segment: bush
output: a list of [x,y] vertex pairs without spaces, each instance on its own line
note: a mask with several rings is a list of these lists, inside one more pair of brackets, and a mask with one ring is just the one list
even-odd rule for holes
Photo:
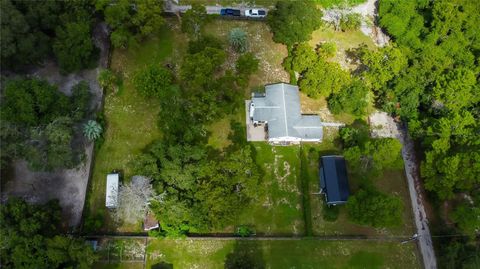
[[366,190],[360,189],[357,193],[349,198],[346,206],[349,218],[354,222],[363,225],[370,225],[377,228],[382,227],[391,227],[400,225],[402,221],[403,203],[399,197],[386,195],[375,190]]
[[173,77],[170,71],[159,64],[153,64],[144,68],[135,74],[134,80],[133,80],[135,88],[137,89],[139,93],[145,97],[159,97],[172,86]]
[[247,34],[242,29],[238,28],[234,28],[230,31],[229,36],[229,43],[232,48],[236,51],[242,53],[247,51],[248,47],[247,38]]
[[236,65],[236,70],[238,75],[243,76],[249,76],[257,71],[258,71],[259,64],[259,60],[257,59],[253,53],[248,53],[241,55],[238,59]]
[[100,72],[97,79],[99,83],[103,90],[107,92],[107,93],[113,91],[119,80],[115,74],[109,69],[104,69],[100,71]]
[[335,43],[333,42],[327,42],[320,44],[317,49],[317,53],[321,56],[326,58],[330,58],[336,55],[337,49],[337,47]]
[[354,80],[349,86],[337,93],[332,94],[328,99],[328,106],[333,114],[338,114],[344,112],[351,114],[355,116],[360,117],[366,114],[366,109],[368,104],[367,99],[367,95],[369,90],[363,82],[359,80]]
[[335,222],[338,218],[340,210],[339,206],[332,206],[324,205],[323,212],[323,219],[326,221],[331,222]]
[[360,14],[356,13],[352,13],[350,14],[342,15],[341,19],[340,17],[339,26],[341,31],[346,31],[357,30],[361,26],[361,22],[362,18]]

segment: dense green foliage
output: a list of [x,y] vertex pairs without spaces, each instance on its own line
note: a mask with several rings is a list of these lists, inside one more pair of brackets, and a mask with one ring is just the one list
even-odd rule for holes
[[376,176],[380,175],[383,170],[401,167],[401,155],[400,153],[402,146],[397,139],[389,138],[377,138],[366,142],[366,144],[349,147],[344,150],[344,154],[345,158],[348,163],[349,169],[360,175],[365,175]]
[[242,29],[238,28],[233,28],[230,32],[228,37],[229,39],[230,46],[236,51],[241,53],[246,52],[248,48],[248,44],[247,35]]
[[165,20],[162,16],[162,5],[158,4],[158,1],[152,0],[100,0],[95,2],[96,10],[103,13],[106,22],[113,30],[110,37],[111,43],[116,47],[126,48],[128,46],[135,43],[145,37],[158,31],[163,25]]
[[91,62],[93,55],[93,43],[90,36],[92,26],[90,20],[92,13],[92,6],[86,1],[50,1],[46,0],[32,1],[14,1],[6,0],[1,2],[1,15],[2,19],[1,30],[1,61],[2,67],[17,70],[29,64],[37,64],[54,51],[61,68],[68,72],[86,67]]
[[276,42],[291,45],[309,40],[312,32],[318,28],[319,28],[322,22],[322,12],[317,7],[315,3],[311,1],[278,1],[275,6],[275,9],[270,11],[268,16],[267,21],[274,35],[273,40]]
[[67,73],[79,70],[90,65],[94,54],[94,46],[91,37],[91,24],[88,16],[82,16],[79,21],[69,22],[62,26],[57,27],[56,32],[56,38],[53,47],[54,54],[58,60],[59,65],[62,70]]
[[339,26],[341,31],[347,31],[356,30],[360,28],[362,18],[360,14],[356,13],[349,13],[351,14],[346,14],[342,15],[339,22]]
[[364,225],[370,225],[374,227],[387,227],[396,226],[402,223],[402,217],[403,205],[401,200],[399,197],[389,196],[373,190],[367,190],[359,189],[354,195],[350,197],[346,206],[349,218],[355,222]]
[[[422,162],[421,173],[425,180],[427,189],[436,193],[441,198],[453,197],[455,191],[469,191],[479,185],[480,173],[480,145],[478,133],[480,127],[478,110],[480,98],[478,77],[479,73],[478,62],[480,17],[478,13],[480,5],[477,1],[401,1],[380,1],[379,11],[381,24],[395,40],[398,45],[397,58],[407,58],[400,61],[405,64],[394,66],[396,76],[384,76],[379,85],[383,88],[380,103],[389,111],[400,116],[409,123],[409,131],[412,136],[419,139],[426,156]],[[389,73],[388,68],[382,73]]]
[[29,205],[25,201],[14,198],[10,198],[7,203],[0,207],[0,233],[2,240],[2,248],[0,248],[0,255],[2,262],[2,267],[9,268],[90,268],[97,258],[90,246],[86,245],[83,240],[78,239],[58,234],[61,229],[61,213],[58,201],[52,201],[44,205]]
[[320,44],[319,44],[317,48],[317,52],[320,56],[321,55],[326,58],[330,58],[335,56],[337,51],[337,48],[336,43],[332,42],[325,42]]
[[368,105],[367,95],[369,90],[365,85],[363,81],[356,79],[352,81],[352,83],[338,93],[335,93],[330,96],[328,100],[328,107],[332,113],[337,114],[344,112],[351,114],[358,117],[364,116],[366,113],[366,108]]
[[182,32],[189,34],[192,37],[196,38],[200,36],[202,32],[203,27],[208,21],[208,16],[206,12],[206,8],[200,4],[194,3],[191,9],[187,10],[182,17],[182,22],[181,26]]
[[238,57],[236,64],[236,71],[238,76],[237,79],[237,83],[241,86],[247,86],[250,75],[251,75],[257,71],[259,67],[259,61],[255,56],[253,53],[246,53]]
[[149,148],[148,152],[142,155],[139,160],[137,173],[148,176],[153,179],[157,192],[165,195],[162,201],[152,202],[152,208],[157,217],[161,221],[162,229],[166,231],[171,235],[188,232],[203,231],[213,228],[219,228],[232,222],[237,213],[254,195],[259,176],[259,171],[253,159],[250,146],[230,153],[224,157],[207,159],[208,150],[203,145],[168,145],[162,142],[156,142]]
[[2,121],[1,126],[2,148],[1,162],[2,168],[15,158],[25,158],[33,170],[51,170],[59,168],[70,168],[76,165],[80,159],[79,153],[73,149],[71,143],[74,133],[74,123],[82,120],[88,115],[90,102],[90,91],[88,86],[85,82],[81,82],[72,88],[72,96],[68,97],[58,91],[56,87],[43,80],[31,79],[14,79],[6,81],[3,91],[1,110]]
[[299,86],[302,92],[313,98],[317,98],[321,96],[328,97],[334,93],[338,93],[350,83],[350,75],[348,71],[343,70],[339,64],[334,62],[328,61],[327,57],[333,53],[326,54],[320,47],[317,54],[307,43],[302,43],[293,47],[290,52],[288,57],[285,59],[283,64],[287,71],[294,71],[300,74]]
[[142,96],[148,97],[159,96],[161,92],[165,92],[170,87],[172,83],[173,77],[170,71],[158,63],[147,66],[136,73],[133,81],[135,87],[139,92]]
[[316,63],[307,70],[302,76],[301,80],[299,81],[299,85],[302,91],[312,98],[317,98],[321,96],[327,97],[335,93],[339,93],[343,88],[349,84],[350,79],[350,75],[347,71],[343,70],[339,64],[328,61],[321,57],[319,57]]

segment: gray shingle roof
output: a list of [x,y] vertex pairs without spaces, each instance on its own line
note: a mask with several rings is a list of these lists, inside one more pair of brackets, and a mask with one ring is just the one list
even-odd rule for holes
[[253,117],[254,121],[268,121],[268,134],[269,138],[289,137],[295,137],[303,139],[322,139],[323,135],[323,126],[319,117],[315,115],[302,115],[301,112],[299,92],[297,86],[283,83],[267,85],[265,88],[266,91],[265,96],[255,96],[251,99],[255,107]]

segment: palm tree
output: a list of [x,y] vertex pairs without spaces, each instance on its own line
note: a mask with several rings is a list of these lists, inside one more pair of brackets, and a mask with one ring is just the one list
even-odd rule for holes
[[242,53],[246,51],[248,46],[247,41],[247,34],[242,29],[238,28],[235,28],[230,31],[229,36],[229,41],[231,46],[238,52]]
[[93,120],[89,120],[84,126],[83,132],[85,137],[86,137],[91,141],[98,139],[103,131],[101,125],[97,122]]

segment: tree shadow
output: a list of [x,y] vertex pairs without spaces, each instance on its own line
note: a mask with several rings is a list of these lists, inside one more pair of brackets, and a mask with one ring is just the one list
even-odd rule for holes
[[161,262],[156,264],[155,264],[151,266],[151,269],[173,269],[173,264],[165,262]]
[[237,240],[234,247],[233,251],[226,256],[225,260],[224,269],[262,269],[266,268],[265,263],[263,256],[263,251],[260,244],[259,240]]

